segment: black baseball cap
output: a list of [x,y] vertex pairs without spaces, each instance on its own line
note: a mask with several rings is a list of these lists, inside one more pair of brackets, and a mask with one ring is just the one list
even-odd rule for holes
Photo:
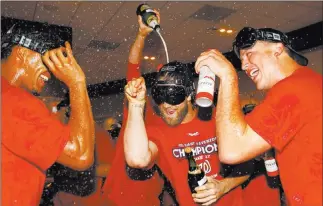
[[275,42],[279,42],[283,43],[285,47],[286,47],[290,50],[290,54],[293,59],[299,64],[303,66],[307,66],[308,62],[308,59],[296,51],[292,46],[291,40],[290,39],[287,35],[280,31],[270,28],[265,28],[255,29],[251,27],[245,27],[241,30],[240,30],[235,39],[233,43],[233,50],[239,59],[240,57],[240,50],[250,48],[255,45],[255,44],[257,40]]
[[1,53],[4,53],[14,45],[18,45],[29,49],[39,53],[43,55],[47,51],[51,49],[57,48],[64,45],[65,40],[60,37],[56,32],[49,31],[48,27],[44,26],[44,28],[38,30],[34,29],[27,30],[18,24],[13,24],[8,31],[4,32],[1,36]]

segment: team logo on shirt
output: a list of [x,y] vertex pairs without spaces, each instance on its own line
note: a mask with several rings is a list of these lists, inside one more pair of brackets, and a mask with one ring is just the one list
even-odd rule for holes
[[188,136],[199,136],[199,132],[195,132],[193,133],[188,133]]
[[[177,159],[184,159],[185,157],[185,150],[184,152],[185,147],[191,147],[192,149],[194,158],[199,166],[205,173],[206,174],[211,174],[212,169],[211,162],[215,159],[211,160],[217,152],[217,148],[216,137],[212,137],[202,141],[192,142],[191,142],[180,144],[175,148],[173,148],[172,152],[173,156]],[[196,132],[192,134],[196,135]]]
[[197,142],[193,142],[181,144],[178,145],[178,147],[173,149],[172,153],[175,158],[185,158],[185,154],[184,149],[186,147],[191,147],[193,152],[193,156],[207,155],[209,154],[216,153],[217,151],[216,137],[212,137],[214,138],[209,138],[209,139]]

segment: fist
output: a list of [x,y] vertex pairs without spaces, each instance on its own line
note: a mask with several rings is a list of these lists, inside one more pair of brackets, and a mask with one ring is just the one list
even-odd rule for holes
[[126,86],[125,87],[125,94],[127,98],[130,103],[145,103],[146,91],[145,81],[143,77],[139,77],[141,78],[135,78],[128,82]]
[[221,79],[233,73],[235,73],[235,69],[229,60],[219,51],[215,49],[211,49],[207,51],[202,53],[201,54],[196,61],[195,66],[195,70],[198,74],[203,66],[207,66],[213,73]]

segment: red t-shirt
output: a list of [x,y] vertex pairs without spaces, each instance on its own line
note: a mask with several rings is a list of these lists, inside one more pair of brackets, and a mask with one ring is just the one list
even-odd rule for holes
[[290,205],[322,206],[322,76],[310,69],[305,67],[301,67],[288,77],[276,84],[268,93],[262,104],[258,105],[250,114],[245,117],[251,128],[256,132],[277,150],[277,154],[276,158],[279,166],[281,181],[288,201]]
[[[150,139],[157,145],[159,153],[157,164],[161,169],[171,183],[175,191],[177,199],[180,205],[191,206],[196,205],[193,200],[192,195],[187,182],[188,163],[185,157],[184,147],[188,146],[192,147],[194,151],[193,154],[197,163],[204,170],[205,174],[219,180],[224,179],[220,174],[220,164],[217,152],[218,149],[215,134],[215,121],[202,121],[197,118],[188,123],[179,125],[175,127],[169,127],[166,123],[153,127],[147,127],[147,132]],[[216,206],[231,206],[233,205],[238,206],[242,204],[242,191],[241,187],[237,187],[229,192],[216,202]]]
[[2,163],[1,167],[2,177],[2,201],[1,205],[7,206],[18,205],[24,206],[28,205],[39,205],[45,181],[45,172],[57,159],[68,141],[69,135],[69,127],[65,126],[54,116],[50,113],[42,101],[20,88],[11,86],[6,79],[1,78],[2,108],[2,128],[1,151]]
[[280,198],[280,194],[279,189],[273,189],[268,187],[267,182],[265,175],[260,175],[251,180],[247,187],[243,189],[243,205],[248,206],[279,206],[281,205]]
[[[123,115],[123,121],[124,125],[121,130],[119,136],[116,147],[116,152],[115,157],[113,161],[112,166],[102,190],[104,199],[107,203],[105,204],[112,205],[123,206],[127,205],[136,206],[148,206],[161,205],[158,197],[162,191],[163,185],[163,181],[161,177],[156,172],[151,179],[144,181],[136,181],[129,178],[126,172],[126,166],[124,154],[123,139],[124,134],[125,124],[127,120],[128,109],[125,105]],[[128,81],[141,76],[140,73],[138,64],[134,64],[128,63],[127,79]],[[150,123],[154,122],[157,119],[154,113],[149,101],[147,101],[146,107],[145,118],[145,122]]]
[[[88,196],[83,197],[64,192],[60,192],[55,196],[54,201],[55,206],[67,206],[71,205],[84,206],[94,206],[92,205],[98,206],[103,204],[101,193],[101,189],[103,181],[103,177],[96,177],[96,188],[95,192]],[[115,149],[111,139],[107,131],[96,125],[95,127],[96,143],[96,164],[111,164],[114,157]]]

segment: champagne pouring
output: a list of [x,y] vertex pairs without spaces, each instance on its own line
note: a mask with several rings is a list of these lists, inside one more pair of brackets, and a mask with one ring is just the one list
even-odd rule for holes
[[136,14],[141,16],[143,21],[143,23],[152,28],[157,32],[163,43],[165,50],[166,54],[167,64],[169,63],[169,60],[167,47],[165,41],[162,36],[160,30],[160,25],[159,25],[157,16],[153,9],[147,4],[140,4],[137,9]]

